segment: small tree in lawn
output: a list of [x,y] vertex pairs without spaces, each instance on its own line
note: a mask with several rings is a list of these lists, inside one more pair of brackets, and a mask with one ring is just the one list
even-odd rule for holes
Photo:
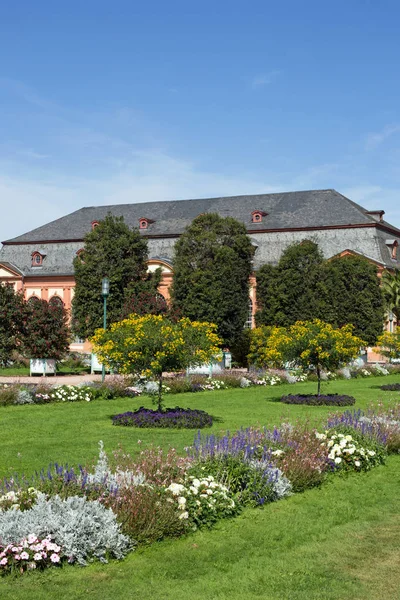
[[0,285],[0,365],[6,367],[11,358],[13,351],[17,350],[19,344],[18,339],[23,321],[22,317],[24,302],[22,293],[16,293],[12,285]]
[[258,366],[276,366],[281,367],[288,363],[306,370],[315,369],[318,380],[318,395],[320,395],[322,370],[331,370],[336,369],[354,359],[358,354],[365,342],[352,334],[353,326],[348,324],[339,329],[318,319],[311,321],[299,321],[287,328],[271,327],[265,327],[254,330],[253,339],[251,347],[250,359]]
[[400,359],[400,333],[391,333],[386,331],[380,336],[377,341],[378,347],[374,349],[377,353],[378,352],[390,360],[396,359]]
[[158,409],[162,411],[162,382],[163,372],[168,372],[180,370],[210,362],[215,355],[219,353],[219,347],[222,341],[216,333],[216,325],[204,322],[192,322],[187,317],[175,322],[161,315],[141,315],[132,314],[125,320],[112,324],[108,330],[98,329],[91,340],[94,349],[100,360],[109,367],[123,374],[132,374],[139,377],[152,377],[158,381],[158,392],[157,399]]
[[68,314],[62,302],[48,302],[42,299],[32,298],[25,304],[24,311],[24,322],[22,332],[22,345],[24,353],[28,358],[40,359],[38,358],[60,360],[65,356],[69,349],[70,337],[70,332],[68,324]]

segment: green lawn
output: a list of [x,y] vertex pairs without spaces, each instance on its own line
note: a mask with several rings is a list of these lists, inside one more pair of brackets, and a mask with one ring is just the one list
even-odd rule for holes
[[[399,475],[400,457],[390,457],[386,465],[367,473],[333,477],[320,489],[314,489],[260,509],[247,509],[238,519],[221,522],[213,531],[202,531],[184,538],[159,543],[131,554],[123,562],[113,562],[106,566],[95,564],[87,568],[69,567],[31,574],[17,579],[5,578],[0,581],[0,598],[21,599],[79,598],[160,600],[269,599],[355,599],[364,600],[399,599],[400,523]],[[96,456],[98,439],[103,439],[108,451],[120,444],[134,453],[144,444],[172,445],[181,451],[193,440],[193,431],[140,430],[113,427],[109,417],[117,412],[133,409],[144,403],[144,399],[122,399],[113,401],[40,406],[0,407],[2,433],[1,474],[6,475],[15,470],[28,473],[55,460],[72,464],[87,462]],[[254,424],[277,425],[282,419],[309,418],[323,420],[332,408],[286,406],[275,401],[282,393],[314,391],[315,384],[305,383],[287,386],[208,392],[170,397],[169,405],[191,406],[207,410],[220,419],[210,431],[216,432]],[[356,408],[364,408],[372,401],[381,399],[385,402],[400,397],[397,392],[382,392],[376,386],[400,380],[398,376],[331,382],[328,391],[352,394],[357,398]]]
[[[20,366],[18,367],[12,367],[0,368],[0,377],[12,377],[17,376],[24,377],[30,375],[30,371],[29,367]],[[71,369],[65,366],[62,366],[57,369],[57,375],[74,375],[85,374],[90,373],[90,367],[85,368],[75,371],[71,371]],[[49,380],[51,384],[51,376],[49,376]]]

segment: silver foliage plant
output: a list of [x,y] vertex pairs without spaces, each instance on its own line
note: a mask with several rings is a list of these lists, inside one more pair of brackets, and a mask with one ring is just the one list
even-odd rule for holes
[[110,469],[107,456],[104,450],[104,445],[102,439],[99,442],[99,457],[93,473],[88,473],[86,476],[86,480],[89,485],[105,485],[110,491],[115,490],[121,487],[128,487],[141,485],[145,483],[145,476],[141,472],[135,473],[128,471],[117,470],[113,473]]
[[31,534],[35,534],[38,538],[42,539],[49,535],[58,545],[62,546],[64,554],[70,562],[76,562],[85,566],[91,559],[96,558],[103,562],[107,562],[107,554],[121,560],[132,548],[132,541],[120,532],[120,527],[112,510],[106,508],[97,501],[89,501],[83,497],[74,496],[63,500],[57,495],[47,499],[45,494],[39,493],[36,504],[30,509],[22,512],[17,510],[0,511],[0,544],[16,543]]
[[292,485],[289,480],[280,469],[271,466],[267,461],[259,460],[252,460],[248,462],[254,469],[262,471],[270,483],[275,496],[275,501],[291,495],[292,491]]

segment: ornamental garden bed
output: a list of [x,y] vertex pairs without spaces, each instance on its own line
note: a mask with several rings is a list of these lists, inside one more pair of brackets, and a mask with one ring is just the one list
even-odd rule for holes
[[389,384],[381,386],[380,387],[381,390],[388,391],[400,391],[400,383],[392,383],[394,384]]
[[213,417],[204,411],[193,409],[186,409],[178,407],[167,409],[161,411],[149,409],[142,406],[137,411],[130,411],[112,416],[113,425],[146,428],[168,428],[179,429],[183,428],[192,429],[200,429],[206,427],[211,427],[213,423]]
[[310,394],[289,394],[281,397],[281,402],[288,404],[318,406],[347,406],[354,405],[356,401],[354,397],[341,394],[332,394],[326,395],[322,394],[318,395]]

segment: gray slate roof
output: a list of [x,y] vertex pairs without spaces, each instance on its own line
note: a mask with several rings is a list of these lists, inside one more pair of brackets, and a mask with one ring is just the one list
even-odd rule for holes
[[[173,236],[181,234],[196,216],[203,213],[217,213],[222,216],[231,216],[244,223],[249,230],[282,229],[320,227],[339,225],[339,226],[375,223],[374,217],[367,214],[367,210],[334,190],[318,190],[202,199],[156,202],[90,207],[86,207],[3,243],[28,243],[70,240],[83,240],[86,233],[90,231],[92,222],[101,220],[110,212],[116,216],[123,216],[128,226],[138,228],[139,219],[145,217],[153,221],[146,230],[141,230],[145,236]],[[252,223],[251,214],[255,209],[268,213],[261,224]]]

